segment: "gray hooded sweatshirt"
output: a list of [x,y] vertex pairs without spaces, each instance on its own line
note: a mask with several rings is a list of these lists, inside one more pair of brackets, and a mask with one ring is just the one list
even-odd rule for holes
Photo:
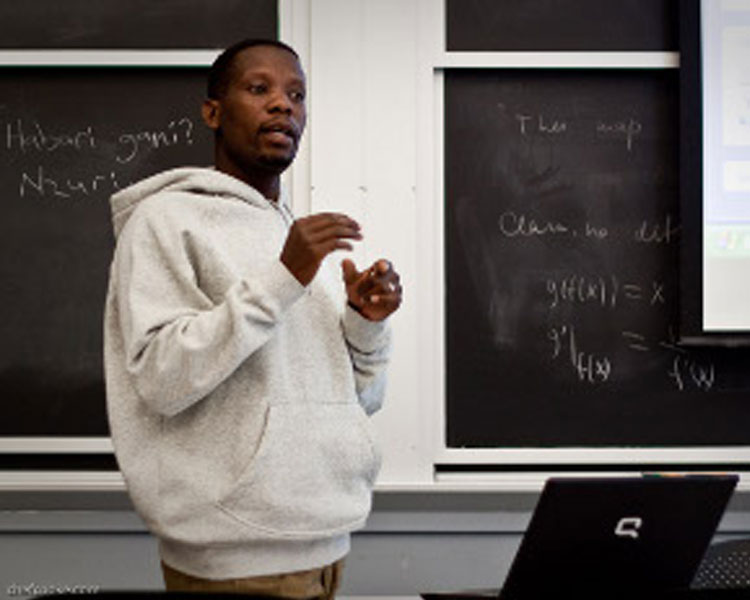
[[109,422],[116,456],[136,510],[158,538],[162,559],[173,568],[204,578],[221,579],[303,570],[334,562],[349,551],[349,532],[363,525],[370,509],[371,489],[381,463],[367,416],[381,407],[389,342],[388,324],[368,321],[347,306],[341,274],[336,264],[326,260],[311,284],[304,288],[279,260],[292,219],[286,206],[269,201],[243,182],[212,169],[184,168],[158,174],[116,194],[111,200],[117,245],[112,264],[105,316],[105,363]]

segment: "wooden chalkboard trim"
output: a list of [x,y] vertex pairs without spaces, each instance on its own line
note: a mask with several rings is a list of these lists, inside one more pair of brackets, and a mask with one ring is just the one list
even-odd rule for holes
[[219,50],[104,50],[0,50],[0,66],[52,66],[119,67],[157,66],[162,67],[209,67],[221,51]]
[[670,69],[679,67],[679,53],[675,52],[442,52],[435,59],[435,68],[605,68]]

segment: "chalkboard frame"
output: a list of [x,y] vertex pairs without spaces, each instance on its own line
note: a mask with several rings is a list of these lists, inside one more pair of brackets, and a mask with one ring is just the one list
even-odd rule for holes
[[[437,237],[432,229],[444,230],[442,201],[434,203],[423,217],[428,225],[419,230],[432,258],[429,276],[425,279],[429,293],[420,294],[419,300],[426,313],[423,319],[422,335],[427,336],[426,346],[430,348],[420,361],[425,371],[430,373],[430,383],[423,388],[428,397],[422,405],[432,410],[432,421],[425,433],[433,448],[427,459],[435,468],[437,480],[484,489],[499,481],[501,486],[515,488],[534,487],[541,471],[550,470],[571,472],[588,465],[599,473],[606,472],[613,466],[630,468],[633,473],[640,473],[644,465],[672,465],[675,470],[686,470],[692,465],[726,465],[739,467],[750,462],[750,447],[727,446],[718,448],[567,448],[450,448],[446,447],[445,380],[444,282],[443,277],[443,239]],[[447,69],[478,68],[533,69],[537,68],[624,69],[678,69],[679,52],[589,52],[448,52],[445,46],[446,13],[433,14],[427,28],[436,32],[426,43],[424,63],[427,67],[421,82],[421,106],[430,109],[420,133],[436,147],[428,146],[434,157],[423,163],[426,176],[420,178],[417,184],[430,191],[433,198],[444,198],[443,164],[444,142],[443,72]]]
[[[190,48],[150,49],[90,48],[83,49],[55,48],[33,49],[1,48],[0,53],[0,67],[82,68],[103,67],[114,69],[135,67],[158,69],[179,67],[188,69],[209,68],[222,49]],[[0,468],[3,472],[34,471],[54,473],[88,471],[106,472],[114,475],[117,469],[111,438],[107,436],[47,436],[5,435],[0,437]],[[281,19],[290,20],[290,7],[278,13],[277,37],[282,28]],[[59,482],[55,474],[51,479],[62,488],[71,487],[65,478]],[[122,485],[119,479],[113,485],[120,490]]]
[[[114,475],[118,469],[110,436],[91,435],[2,435],[0,441],[0,471],[9,473],[26,472],[101,472]],[[132,50],[62,50],[0,50],[0,68],[30,68],[71,70],[71,74],[81,69],[95,68],[100,69],[168,69],[172,71],[183,68],[192,72],[198,69],[206,71],[221,50],[150,50],[146,51]],[[60,484],[62,488],[69,487],[64,477]],[[114,486],[120,486],[118,479]]]
[[[434,465],[438,479],[446,481],[465,481],[492,475],[481,474],[504,474],[513,478],[522,477],[517,473],[527,473],[530,481],[536,477],[535,473],[565,471],[635,473],[660,470],[670,467],[682,471],[692,471],[725,469],[736,471],[750,470],[750,446],[642,447],[556,447],[452,448],[447,446],[445,436],[447,422],[445,402],[445,323],[441,322],[434,338],[438,346],[435,353],[441,360],[439,390],[440,404],[433,431],[434,445]],[[527,69],[557,67],[591,69],[647,68],[674,69],[679,66],[674,53],[659,53],[645,57],[641,55],[635,56],[632,64],[620,57],[595,53],[582,53],[572,62],[566,57],[530,57],[497,53],[495,57],[487,55],[479,57],[479,66],[485,68],[520,68]],[[444,62],[435,64],[434,81],[435,108],[441,123],[444,119],[444,73],[447,68],[476,68],[466,56],[456,60],[446,55]],[[445,198],[444,165],[444,131],[437,136],[435,197]],[[444,253],[443,240],[433,240],[436,261],[440,262],[439,284],[437,310],[441,316],[445,314],[445,283],[443,277]],[[434,219],[444,229],[444,207],[441,201]]]

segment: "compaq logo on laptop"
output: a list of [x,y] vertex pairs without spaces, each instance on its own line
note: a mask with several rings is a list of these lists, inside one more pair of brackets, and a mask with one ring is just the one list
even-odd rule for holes
[[623,517],[618,522],[615,529],[615,535],[619,537],[629,537],[635,539],[639,538],[639,530],[642,525],[642,519],[639,517]]

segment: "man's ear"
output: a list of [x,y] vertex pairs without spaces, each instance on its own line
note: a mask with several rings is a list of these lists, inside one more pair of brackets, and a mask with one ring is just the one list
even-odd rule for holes
[[218,130],[220,123],[220,109],[219,102],[214,99],[206,99],[203,103],[201,109],[202,118],[208,127],[214,131]]

